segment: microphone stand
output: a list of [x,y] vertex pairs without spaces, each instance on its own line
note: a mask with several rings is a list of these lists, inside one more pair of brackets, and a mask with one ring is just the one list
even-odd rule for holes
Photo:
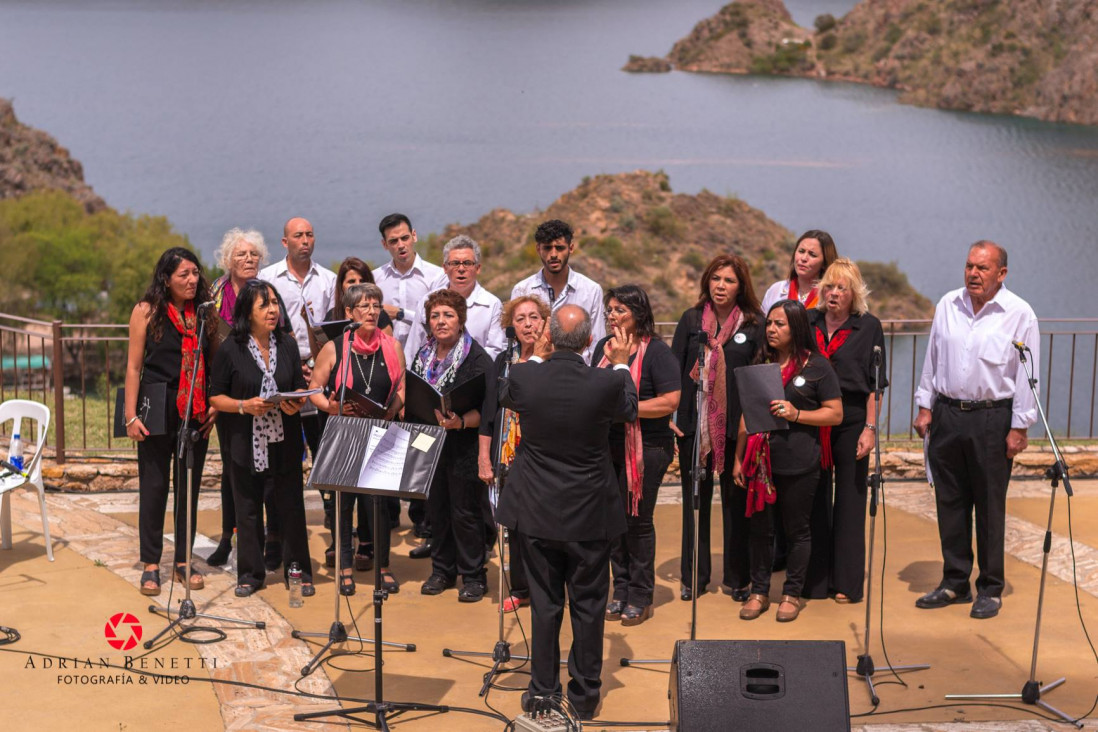
[[[191,597],[191,584],[193,553],[192,529],[194,518],[194,489],[191,478],[194,465],[194,444],[201,438],[200,431],[190,427],[199,358],[202,358],[202,345],[205,339],[205,311],[214,304],[211,300],[196,307],[198,353],[193,364],[184,416],[179,429],[177,449],[175,457],[176,469],[175,473],[177,496],[181,480],[185,493],[185,547],[186,563],[184,573],[184,597],[180,602],[177,617],[158,633],[143,644],[144,649],[151,649],[159,638],[188,621],[199,617],[251,626],[255,629],[265,629],[265,622],[225,617],[204,613],[198,613]],[[227,637],[218,629],[205,626],[192,625],[183,629],[180,636],[185,638],[188,633],[196,631],[215,634],[213,638],[201,642],[206,643],[219,642]],[[172,608],[149,605],[148,612],[162,614],[170,619],[173,612]],[[173,578],[176,567],[173,560]],[[180,536],[174,539],[179,542]]]
[[[335,544],[335,557],[336,591],[334,595],[334,619],[327,633],[292,630],[291,637],[298,639],[316,637],[327,638],[327,641],[316,654],[301,670],[302,676],[308,676],[316,670],[332,646],[351,640],[362,643],[368,643],[372,640],[348,635],[345,625],[340,621],[340,603],[342,582],[341,565],[342,554],[341,537],[341,493],[336,491],[334,497],[333,539]],[[339,365],[342,371],[340,382],[339,401],[339,414],[343,413],[348,375],[350,371],[350,356]],[[378,640],[374,644],[382,643],[411,652],[416,650],[416,645],[398,643]],[[344,327],[344,339],[351,337],[353,331],[360,327],[361,323],[351,323]],[[378,508],[378,498],[374,496],[375,519],[374,524],[375,537],[378,530],[377,512]],[[375,581],[375,596],[380,586],[380,571],[377,571]],[[340,651],[332,651],[332,656],[344,653]]]
[[[498,637],[492,652],[466,651],[444,648],[441,654],[445,657],[490,657],[493,661],[492,667],[483,675],[483,683],[477,695],[482,697],[487,694],[496,676],[517,670],[513,668],[504,668],[503,665],[513,660],[528,661],[530,657],[511,655],[511,645],[505,638],[504,628],[505,572],[505,552],[509,548],[507,528],[497,523],[497,541],[499,545],[500,568],[498,592],[499,601],[498,612]],[[494,511],[503,492],[509,467],[502,462],[503,442],[503,432],[507,408],[499,407],[496,412],[497,420],[495,459],[497,474],[497,498],[493,506]],[[513,326],[509,326],[506,331],[508,340],[507,353],[512,356],[504,361],[504,370],[498,381],[508,378],[514,355],[516,333]]]
[[[693,467],[691,472],[692,490],[691,494],[693,517],[692,571],[691,576],[691,610],[690,641],[696,640],[697,632],[697,604],[698,596],[697,587],[699,544],[700,507],[701,503],[700,490],[707,471],[701,460],[700,440],[702,427],[701,420],[702,406],[705,398],[703,382],[703,374],[706,354],[708,349],[709,335],[706,331],[702,330],[697,332],[698,342],[697,369],[698,376],[694,381],[696,390],[695,397],[695,427],[693,443]],[[672,663],[672,659],[631,659],[624,657],[619,660],[620,666],[668,664]]]
[[[869,540],[867,549],[868,563],[865,602],[866,615],[863,646],[864,654],[857,656],[857,666],[847,668],[848,673],[852,671],[866,681],[871,702],[875,707],[881,702],[875,690],[872,678],[876,670],[869,648],[870,642],[873,580],[873,558],[875,542],[875,528],[878,505],[878,491],[881,491],[883,503],[884,481],[881,454],[880,429],[880,417],[883,399],[882,374],[882,354],[879,346],[874,346],[873,362],[875,377],[875,419],[874,424],[878,426],[874,433],[874,469],[867,479],[867,486],[870,494],[869,511],[870,519]],[[883,667],[893,673],[902,670],[923,670],[931,668],[929,664],[915,664],[911,665],[889,666]]]
[[1052,541],[1052,526],[1057,486],[1062,478],[1065,492],[1070,500],[1073,494],[1068,473],[1068,467],[1048,422],[1037,391],[1037,382],[1031,364],[1025,354],[1031,350],[1024,343],[1014,342],[1014,347],[1018,350],[1020,360],[1027,375],[1027,382],[1054,456],[1054,463],[1045,471],[1045,477],[1050,479],[1052,490],[1050,496],[1048,521],[1043,543],[1043,551],[1029,679],[1024,684],[1020,693],[992,694],[946,694],[945,699],[979,699],[1020,700],[1026,704],[1035,705],[1071,724],[1081,729],[1084,725],[1073,717],[1044,702],[1041,697],[1046,692],[1053,690],[1066,682],[1066,676],[1045,684],[1036,679],[1036,671],[1049,557]]

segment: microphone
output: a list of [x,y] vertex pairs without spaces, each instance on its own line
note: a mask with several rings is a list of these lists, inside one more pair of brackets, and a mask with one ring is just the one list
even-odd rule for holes
[[1021,341],[1012,341],[1012,345],[1020,352],[1023,353],[1029,350],[1025,343]]
[[353,322],[348,324],[348,325],[344,327],[344,332],[347,333],[352,332],[360,327],[363,323]]
[[709,335],[707,331],[702,330],[698,332],[698,340],[699,346],[708,346],[709,342]]
[[215,305],[215,300],[208,300],[198,305],[196,309],[197,313],[201,313]]
[[873,363],[875,366],[878,365],[882,362],[883,353],[882,348],[878,345],[873,346]]
[[505,331],[506,337],[509,340],[514,340],[517,338],[516,329],[512,326],[508,326]]

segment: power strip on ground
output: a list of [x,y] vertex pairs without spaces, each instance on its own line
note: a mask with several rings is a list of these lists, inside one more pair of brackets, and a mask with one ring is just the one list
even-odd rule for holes
[[514,731],[519,732],[570,732],[576,727],[570,727],[566,718],[555,710],[532,717],[525,713],[514,719]]

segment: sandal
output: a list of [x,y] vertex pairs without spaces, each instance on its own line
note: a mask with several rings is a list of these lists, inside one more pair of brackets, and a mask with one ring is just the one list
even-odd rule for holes
[[234,591],[235,596],[239,598],[246,598],[258,591],[259,586],[250,584],[238,584]]
[[[356,592],[356,584],[352,574],[349,573],[340,575],[339,590],[340,594],[346,596],[353,596]],[[351,570],[341,570],[349,572]]]
[[325,554],[325,566],[331,568],[335,568],[335,548],[334,543],[326,549]]
[[[200,590],[204,589],[204,578],[192,565],[190,577],[190,590]],[[176,565],[173,574],[173,581],[180,583],[184,583],[186,578],[186,565]]]
[[140,583],[140,591],[142,595],[151,596],[158,596],[161,591],[161,581],[159,569],[153,570],[146,570],[142,572]]
[[380,570],[381,580],[381,588],[389,594],[394,594],[399,593],[400,589],[399,583],[389,569],[384,568]]
[[353,559],[354,569],[358,571],[367,571],[373,569],[373,555],[364,551],[364,547],[360,545]]

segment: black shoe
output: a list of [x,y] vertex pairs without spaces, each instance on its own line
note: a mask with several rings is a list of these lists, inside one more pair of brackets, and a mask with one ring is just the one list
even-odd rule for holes
[[389,594],[395,594],[400,592],[400,585],[388,568],[383,568],[381,571],[381,588]]
[[340,576],[339,589],[340,594],[344,596],[353,596],[356,592],[356,584],[352,574],[344,574]]
[[746,602],[751,593],[751,585],[749,584],[741,588],[732,589],[731,598],[736,602]]
[[303,597],[311,597],[316,594],[316,590],[315,586],[311,583],[304,583],[301,589],[301,593]]
[[472,581],[470,582],[465,582],[458,594],[458,598],[459,602],[469,603],[481,601],[486,591],[486,587],[483,583]]
[[269,541],[265,543],[264,552],[264,564],[267,571],[270,572],[276,571],[282,564],[282,555],[283,551],[281,541]]
[[363,550],[364,547],[360,545],[359,549],[354,556],[354,569],[358,571],[368,571],[373,568],[373,557],[372,553],[364,553]]
[[971,594],[967,592],[963,595],[959,595],[954,591],[942,588],[938,588],[917,599],[915,603],[916,607],[924,609],[933,609],[945,607],[952,604],[964,604],[972,602]]
[[457,582],[453,579],[448,579],[441,575],[437,574],[432,574],[424,583],[421,588],[421,594],[428,595],[439,595],[445,590],[454,587]]
[[691,588],[687,586],[683,586],[680,591],[680,600],[687,602],[693,600],[693,593]]
[[982,595],[978,595],[970,612],[970,617],[977,619],[986,619],[994,617],[999,613],[1002,603],[1001,598]]
[[607,604],[605,612],[605,619],[609,621],[619,621],[625,606],[624,601],[618,600],[614,600]]
[[226,564],[232,549],[231,537],[221,539],[215,550],[205,562],[210,566],[219,567]]
[[325,566],[331,568],[335,568],[335,548],[334,543],[325,550]]
[[427,526],[425,522],[416,522],[413,527],[413,533],[416,538],[431,538],[431,529]]
[[428,558],[431,556],[432,548],[430,542],[425,542],[425,543],[410,550],[409,557],[415,559]]
[[234,591],[235,596],[239,598],[246,598],[258,591],[259,587],[257,585],[245,584],[238,584]]

